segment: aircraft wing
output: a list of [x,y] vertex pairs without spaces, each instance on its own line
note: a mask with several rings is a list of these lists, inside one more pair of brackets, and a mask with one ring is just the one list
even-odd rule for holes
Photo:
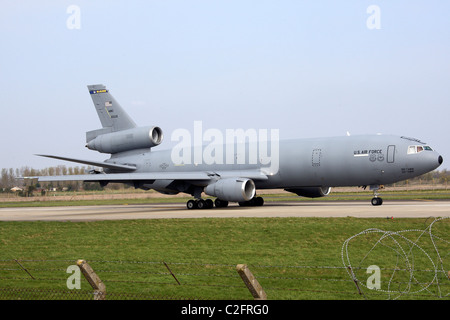
[[236,170],[234,171],[204,172],[205,171],[193,172],[145,172],[123,173],[103,173],[79,175],[42,176],[25,177],[25,179],[38,179],[39,182],[73,181],[90,181],[94,182],[103,181],[113,182],[134,181],[170,180],[201,181],[209,181],[224,178],[236,177],[247,178],[255,180],[265,180],[269,178],[259,170]]
[[39,156],[51,158],[68,161],[84,164],[96,166],[111,169],[123,171],[127,172],[136,170],[136,167],[131,165],[117,164],[88,160],[64,157],[60,156],[48,155],[43,155],[39,154],[36,156]]

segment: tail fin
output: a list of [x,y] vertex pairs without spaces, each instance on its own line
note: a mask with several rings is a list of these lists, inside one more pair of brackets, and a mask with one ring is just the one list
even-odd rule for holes
[[113,97],[109,92],[104,85],[100,84],[95,85],[88,85],[88,89],[102,125],[103,129],[90,131],[86,133],[86,142],[88,142],[99,135],[128,129],[135,128],[136,124]]

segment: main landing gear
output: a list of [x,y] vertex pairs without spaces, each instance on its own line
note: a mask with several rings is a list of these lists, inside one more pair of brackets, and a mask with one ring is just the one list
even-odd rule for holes
[[214,207],[214,205],[218,208],[223,207],[227,207],[228,205],[228,201],[217,199],[213,202],[213,200],[209,199],[204,200],[202,199],[196,199],[194,200],[189,200],[186,205],[188,210],[195,209],[210,209]]
[[214,205],[212,200],[210,199],[203,200],[203,199],[194,200],[189,200],[186,205],[187,207],[187,209],[208,209],[213,208]]
[[[186,204],[187,209],[191,210],[194,209],[211,209],[215,206],[217,208],[223,208],[228,206],[229,202],[224,200],[219,199],[217,198],[214,202],[210,199],[204,199],[206,200],[201,199],[189,200]],[[243,202],[239,202],[240,207],[241,206],[262,206],[264,203],[264,199],[261,197],[254,197],[254,198],[248,201]]]

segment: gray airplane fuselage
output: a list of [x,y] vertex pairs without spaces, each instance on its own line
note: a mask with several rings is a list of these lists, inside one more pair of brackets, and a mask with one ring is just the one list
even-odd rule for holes
[[[283,140],[279,142],[278,170],[268,175],[266,180],[255,180],[255,184],[258,189],[309,187],[328,187],[382,185],[413,178],[433,170],[442,163],[442,157],[423,142],[410,138],[388,135],[361,135],[323,138]],[[137,165],[136,172],[184,172],[205,171],[209,172],[234,171],[239,178],[239,171],[258,169],[264,166],[259,163],[249,164],[248,144],[245,145],[246,152],[245,163],[226,164],[224,159],[220,164],[191,163],[187,164],[174,164],[172,160],[172,150],[145,150],[129,152],[114,155],[106,162]],[[174,183],[170,180],[144,182],[145,188],[161,190]],[[407,153],[413,148],[422,147],[423,151]],[[181,190],[173,189],[174,193]],[[197,183],[202,186],[202,181]]]

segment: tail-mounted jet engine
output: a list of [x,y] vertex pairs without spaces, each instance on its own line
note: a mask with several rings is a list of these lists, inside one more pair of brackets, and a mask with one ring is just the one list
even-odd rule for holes
[[86,145],[87,148],[98,151],[102,153],[106,153],[113,154],[126,151],[139,149],[150,148],[159,145],[163,139],[163,132],[158,126],[154,126],[152,127],[140,127],[114,132],[99,135],[93,139],[89,141]]

